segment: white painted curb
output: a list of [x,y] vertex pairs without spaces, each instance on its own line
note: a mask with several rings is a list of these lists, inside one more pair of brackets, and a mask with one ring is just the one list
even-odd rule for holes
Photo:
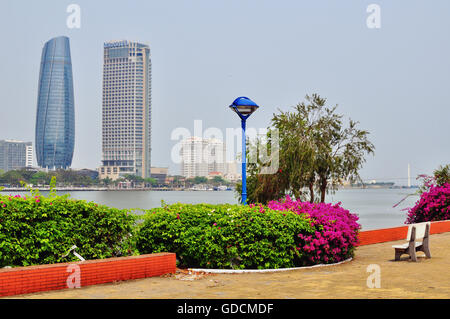
[[226,274],[247,273],[260,273],[275,272],[290,271],[295,270],[308,269],[322,267],[333,266],[341,264],[348,262],[352,260],[352,257],[343,261],[337,263],[329,264],[321,264],[312,266],[296,267],[291,268],[269,269],[241,269],[237,270],[231,269],[206,269],[192,268],[188,268],[189,273],[199,272],[206,273]]

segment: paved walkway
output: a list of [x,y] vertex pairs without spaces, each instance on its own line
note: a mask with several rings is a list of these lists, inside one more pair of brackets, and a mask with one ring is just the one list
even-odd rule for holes
[[[68,298],[72,299],[89,298],[241,298],[273,298],[277,299],[290,298],[444,298],[450,298],[450,233],[432,235],[430,239],[432,259],[419,258],[417,262],[410,262],[404,254],[403,261],[393,262],[394,250],[391,245],[404,242],[399,241],[358,247],[354,260],[344,264],[320,268],[298,270],[276,273],[246,274],[224,274],[200,276],[192,276],[182,273],[165,277],[158,277],[108,284],[25,295],[14,298]],[[367,267],[372,264],[380,265],[381,274],[381,288],[368,288],[367,283],[368,276]],[[421,252],[417,256],[423,256]]]

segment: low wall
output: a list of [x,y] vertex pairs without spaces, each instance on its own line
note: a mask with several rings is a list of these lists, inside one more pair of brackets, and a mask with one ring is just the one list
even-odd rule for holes
[[137,256],[113,258],[75,262],[23,267],[6,268],[0,269],[0,296],[5,296],[68,288],[77,288],[92,285],[115,282],[118,281],[158,276],[169,273],[175,273],[176,269],[176,255],[173,253],[158,253]]
[[[375,230],[365,231],[360,232],[359,237],[360,241],[360,245],[367,245],[386,242],[399,240],[406,239],[407,234],[408,230],[408,225],[405,226]],[[441,221],[431,222],[430,234],[436,234],[446,232],[450,232],[450,220],[445,221]]]

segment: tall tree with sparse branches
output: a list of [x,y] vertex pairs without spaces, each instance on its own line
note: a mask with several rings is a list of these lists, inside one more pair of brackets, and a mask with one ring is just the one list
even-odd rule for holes
[[306,96],[305,101],[295,106],[293,111],[280,111],[272,117],[272,129],[277,129],[279,136],[279,171],[271,176],[260,175],[263,165],[257,163],[250,167],[248,183],[248,194],[249,202],[267,201],[279,198],[281,194],[291,194],[296,198],[313,202],[324,202],[327,193],[336,189],[345,180],[353,181],[360,180],[358,173],[364,163],[366,154],[373,154],[375,147],[368,139],[369,131],[358,129],[358,123],[350,119],[346,126],[342,115],[336,113],[337,106],[327,107],[325,99],[316,94]]

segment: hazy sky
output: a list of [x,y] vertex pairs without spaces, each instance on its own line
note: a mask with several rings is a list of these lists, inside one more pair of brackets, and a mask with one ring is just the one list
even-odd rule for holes
[[[153,143],[152,166],[170,166],[172,174],[178,172],[177,165],[171,162],[170,152],[176,141],[169,140],[172,129],[183,126],[193,131],[194,120],[201,119],[204,127],[233,128],[240,124],[237,116],[227,108],[237,96],[248,96],[260,105],[260,109],[249,119],[248,125],[258,128],[267,126],[272,115],[279,108],[286,110],[304,99],[305,94],[317,93],[327,98],[330,105],[339,104],[338,112],[360,122],[360,127],[370,131],[370,138],[376,147],[375,156],[369,156],[361,174],[364,179],[390,180],[406,184],[407,164],[411,164],[411,175],[431,172],[441,164],[450,163],[450,0],[422,1],[405,0],[389,1],[316,1],[213,0],[195,1],[60,1],[1,1],[0,12],[1,47],[0,54],[0,139],[19,139],[34,142],[37,90],[41,52],[44,43],[54,36],[66,35],[70,38],[75,92],[76,134],[73,168],[97,168],[101,159],[101,102],[103,42],[122,38],[150,44],[152,59]],[[77,3],[81,9],[81,29],[69,29],[66,25],[67,5]],[[381,29],[369,29],[366,24],[368,4],[381,5]]]

